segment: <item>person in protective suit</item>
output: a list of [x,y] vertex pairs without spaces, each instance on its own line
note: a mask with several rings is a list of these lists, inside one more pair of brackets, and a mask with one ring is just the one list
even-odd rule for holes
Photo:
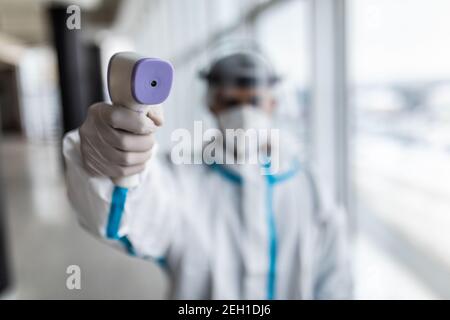
[[[350,250],[345,212],[335,204],[324,186],[317,180],[313,171],[297,160],[299,152],[290,138],[281,136],[279,142],[257,139],[257,149],[277,150],[278,160],[277,170],[272,173],[270,161],[261,164],[219,163],[206,159],[200,164],[174,164],[169,155],[156,153],[154,131],[163,124],[162,108],[156,106],[147,116],[103,103],[97,103],[90,107],[87,118],[81,127],[65,135],[63,149],[67,167],[67,181],[69,197],[77,213],[80,224],[92,234],[131,255],[156,261],[167,270],[170,280],[170,297],[181,299],[341,299],[352,298],[352,280],[350,264]],[[219,129],[273,128],[272,115],[276,105],[272,88],[278,79],[267,59],[254,53],[237,52],[222,57],[214,62],[207,72],[200,74],[208,82],[208,107],[217,120]],[[119,219],[109,219],[114,186],[110,178],[125,176],[139,173],[140,184],[128,191],[125,207]],[[221,145],[216,149],[232,155],[235,160],[249,148],[236,146],[232,150]],[[210,143],[226,144],[224,140],[217,139]]]

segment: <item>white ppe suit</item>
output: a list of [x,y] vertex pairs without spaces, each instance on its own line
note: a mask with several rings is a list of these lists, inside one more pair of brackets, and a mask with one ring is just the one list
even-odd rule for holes
[[119,220],[109,217],[114,185],[108,177],[90,177],[83,168],[80,153],[78,130],[68,133],[64,139],[63,150],[67,167],[68,196],[77,212],[80,224],[91,233],[135,256],[158,261],[167,271],[171,284],[170,297],[180,299],[318,299],[352,298],[352,286],[349,245],[344,212],[335,207],[316,182],[313,175],[304,167],[286,156],[281,160],[279,173],[272,175],[261,175],[260,166],[224,165],[175,165],[166,155],[156,155],[147,163],[146,168],[140,175],[140,185],[128,191],[123,213]]

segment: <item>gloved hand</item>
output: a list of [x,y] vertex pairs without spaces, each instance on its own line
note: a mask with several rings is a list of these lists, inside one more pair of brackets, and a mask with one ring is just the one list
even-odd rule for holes
[[146,162],[150,159],[153,146],[154,146],[154,131],[163,124],[163,114],[161,106],[153,106],[148,114],[139,113],[123,107],[112,106],[106,103],[96,103],[89,108],[87,118],[79,130],[81,153],[84,167],[90,175],[97,176],[104,176],[115,178],[127,176],[139,173],[144,170]]

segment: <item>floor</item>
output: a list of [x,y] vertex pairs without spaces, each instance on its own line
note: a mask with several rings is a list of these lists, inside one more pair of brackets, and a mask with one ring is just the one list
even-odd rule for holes
[[[18,138],[6,138],[2,144],[2,170],[6,192],[7,223],[14,284],[12,296],[21,299],[89,299],[93,298],[110,299],[161,299],[166,295],[167,281],[163,272],[152,263],[128,257],[98,242],[79,227],[75,219],[75,215],[66,198],[64,180],[62,174],[62,160],[59,154],[57,144],[28,144]],[[81,270],[81,290],[70,290],[66,289],[67,269],[71,265],[78,265]]]
[[[98,242],[79,227],[65,195],[65,187],[62,171],[62,161],[57,143],[28,143],[18,138],[11,137],[3,139],[1,147],[1,163],[3,179],[6,195],[6,207],[9,244],[14,285],[7,297],[21,299],[146,299],[160,299],[166,297],[167,279],[163,271],[152,263],[128,257]],[[426,299],[437,297],[402,266],[398,265],[385,253],[364,236],[359,236],[355,246],[356,257],[355,262],[356,297],[364,299],[378,299],[382,298],[405,299],[409,298]],[[81,270],[81,290],[70,290],[66,288],[67,268],[71,265],[78,265]]]

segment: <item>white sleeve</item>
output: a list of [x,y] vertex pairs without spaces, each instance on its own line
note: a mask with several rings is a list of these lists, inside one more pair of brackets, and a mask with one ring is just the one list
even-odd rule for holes
[[353,282],[351,262],[351,248],[345,211],[342,208],[334,207],[328,209],[328,212],[322,213],[328,217],[320,222],[319,227],[319,232],[316,241],[316,258],[315,299],[353,299]]
[[[179,201],[175,174],[166,159],[154,155],[147,165],[145,170],[140,174],[140,185],[128,191],[124,209],[118,230],[118,236],[121,240],[126,239],[132,247],[132,253],[138,256],[158,259],[164,256],[172,240],[177,221]],[[63,142],[63,151],[66,164],[66,178],[69,198],[77,214],[79,223],[92,234],[106,240],[114,246],[128,250],[121,241],[108,240],[106,236],[114,185],[108,177],[91,177],[82,166],[78,129],[65,135]]]
[[351,299],[353,295],[352,254],[348,224],[348,216],[343,208],[336,205],[330,191],[313,173],[310,177],[315,198],[316,206],[316,221],[314,245],[314,250],[315,254],[314,261],[315,269],[314,286],[315,291],[314,294],[314,299]]

